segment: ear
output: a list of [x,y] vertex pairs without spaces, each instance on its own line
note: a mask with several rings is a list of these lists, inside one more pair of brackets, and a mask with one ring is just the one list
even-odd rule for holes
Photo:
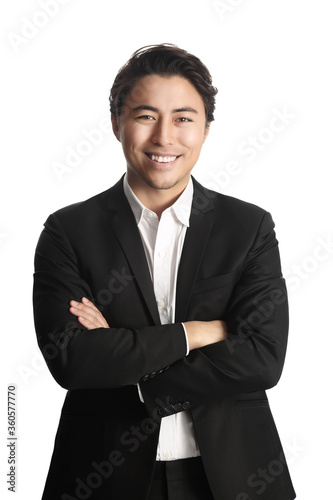
[[120,142],[120,135],[118,119],[115,114],[111,113],[111,120],[113,132],[118,141]]
[[203,142],[205,142],[205,141],[208,136],[210,130],[210,126],[211,122],[207,122],[206,129],[205,127]]

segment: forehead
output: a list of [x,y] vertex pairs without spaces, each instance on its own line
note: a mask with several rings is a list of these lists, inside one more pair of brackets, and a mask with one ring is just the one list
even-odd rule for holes
[[124,103],[130,108],[134,108],[140,105],[146,104],[161,109],[189,107],[193,107],[200,113],[205,113],[205,107],[201,96],[191,82],[182,76],[170,76],[166,77],[158,75],[148,75],[139,79],[133,87]]

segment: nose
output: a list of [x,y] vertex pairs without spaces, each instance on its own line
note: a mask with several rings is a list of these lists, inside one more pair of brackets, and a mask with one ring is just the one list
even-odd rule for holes
[[174,127],[172,121],[170,121],[165,119],[161,119],[156,122],[152,135],[152,142],[157,145],[162,146],[170,145],[174,143]]

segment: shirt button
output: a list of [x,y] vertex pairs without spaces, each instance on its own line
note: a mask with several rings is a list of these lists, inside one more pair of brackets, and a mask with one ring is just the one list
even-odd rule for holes
[[165,301],[161,300],[160,300],[156,302],[158,303],[157,304],[159,308],[164,308],[165,306]]
[[159,253],[158,251],[158,255],[160,258],[164,258],[165,254],[165,251],[160,251]]
[[172,457],[172,453],[171,452],[167,450],[165,453],[165,457],[168,459],[170,459]]

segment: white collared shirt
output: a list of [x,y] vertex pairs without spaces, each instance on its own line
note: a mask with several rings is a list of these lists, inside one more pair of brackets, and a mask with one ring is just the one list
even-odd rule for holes
[[[124,192],[130,205],[136,220],[141,237],[152,281],[161,323],[166,324],[174,323],[175,317],[176,287],[178,268],[186,232],[189,223],[193,194],[193,183],[191,179],[181,195],[172,206],[164,210],[159,221],[157,214],[146,208],[135,195],[129,185],[125,174],[124,181]],[[184,411],[162,418],[156,459],[167,461],[195,457],[200,455],[199,449],[194,430],[193,421],[189,411]],[[143,402],[141,391],[138,385],[140,398]],[[188,348],[186,331],[184,326],[184,332]]]

